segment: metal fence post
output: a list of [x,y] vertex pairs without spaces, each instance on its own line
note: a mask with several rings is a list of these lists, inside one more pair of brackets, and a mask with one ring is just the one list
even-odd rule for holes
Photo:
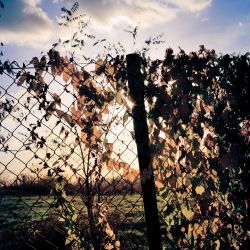
[[126,56],[127,64],[128,84],[131,98],[134,103],[132,110],[133,122],[134,124],[135,138],[137,146],[139,164],[144,207],[148,241],[149,247],[150,250],[158,250],[162,249],[162,245],[160,227],[158,211],[156,197],[154,178],[153,172],[151,164],[151,160],[149,144],[149,140],[145,108],[144,101],[144,79],[140,69],[141,69],[140,65],[141,57],[137,54],[130,54]]

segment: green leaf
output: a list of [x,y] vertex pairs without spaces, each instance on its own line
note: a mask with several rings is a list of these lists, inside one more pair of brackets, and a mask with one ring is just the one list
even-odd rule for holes
[[129,116],[129,113],[127,112],[125,112],[123,116],[123,125],[125,125],[125,124],[128,120]]
[[54,162],[52,166],[54,166],[60,163],[59,162],[58,160]]
[[115,95],[115,99],[118,104],[122,105],[122,100],[123,96],[121,91],[120,91]]

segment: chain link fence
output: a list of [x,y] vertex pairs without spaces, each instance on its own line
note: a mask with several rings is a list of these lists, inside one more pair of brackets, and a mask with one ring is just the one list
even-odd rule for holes
[[[57,209],[58,204],[53,192],[56,188],[55,177],[59,174],[63,179],[64,191],[77,216],[78,226],[88,238],[88,231],[90,227],[87,223],[86,195],[87,191],[96,204],[108,204],[109,220],[115,234],[129,249],[136,245],[145,245],[145,233],[144,216],[135,143],[133,139],[133,127],[132,120],[121,105],[121,101],[119,95],[115,100],[111,99],[114,103],[112,109],[104,106],[96,112],[94,104],[89,103],[88,107],[83,107],[84,114],[77,113],[77,104],[79,108],[79,99],[69,80],[76,68],[63,71],[63,77],[55,76],[49,70],[40,75],[46,84],[48,100],[44,105],[50,108],[44,112],[35,92],[40,90],[38,86],[31,86],[25,79],[23,85],[19,83],[24,74],[36,74],[33,66],[27,66],[22,76],[18,77],[24,69],[20,68],[13,69],[11,73],[4,72],[1,76],[1,105],[2,109],[1,124],[1,228],[2,244],[11,245],[16,243],[11,241],[14,227],[32,224],[27,236],[34,235],[33,241],[17,242],[18,246],[27,244],[34,248],[57,247],[56,242],[65,239],[67,232],[62,228]],[[89,83],[101,93],[112,87],[101,77],[90,76]],[[95,115],[102,116],[95,128],[90,124],[86,125],[86,130],[80,129],[82,124],[72,127],[71,120],[74,114],[78,120],[84,117],[81,122],[92,123]],[[92,62],[86,65],[73,65],[83,70],[87,67],[95,71],[96,62]],[[88,149],[80,140],[81,140],[94,146]],[[99,148],[100,138],[103,138],[103,143]],[[102,130],[97,130],[97,125],[102,126]],[[97,154],[101,155],[103,159],[97,159]],[[87,129],[92,130],[88,135]]]
[[[0,193],[0,249],[11,249],[148,249],[147,234],[141,183],[147,182],[148,173],[140,171],[132,112],[137,108],[127,85],[127,66],[125,58],[108,56],[104,59],[93,60],[80,64],[67,57],[61,57],[55,50],[51,50],[48,55],[33,59],[29,65],[14,65],[2,67],[0,78],[0,93],[1,123],[0,136]],[[142,59],[139,70],[145,86],[142,91],[147,115],[147,122],[151,160],[148,168],[153,169],[162,240],[164,249],[244,249],[249,239],[249,231],[245,230],[248,219],[246,209],[247,200],[231,193],[233,187],[224,186],[226,181],[242,187],[242,181],[234,177],[231,165],[241,163],[232,161],[238,157],[230,154],[219,155],[219,136],[216,102],[222,92],[214,88],[213,76],[207,83],[207,72],[218,65],[208,65],[210,58],[206,54],[190,66],[192,74],[188,75],[187,68],[179,63],[186,55],[180,53],[175,59],[169,49],[164,60],[153,61]],[[222,164],[216,165],[215,159]]]

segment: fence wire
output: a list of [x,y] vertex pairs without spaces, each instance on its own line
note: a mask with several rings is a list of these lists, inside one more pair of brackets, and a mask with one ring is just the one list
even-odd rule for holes
[[[112,80],[108,81],[100,72],[103,61],[91,61],[85,64],[80,64],[65,58],[66,67],[60,72],[56,72],[54,67],[39,71],[33,64],[2,71],[0,78],[0,106],[1,110],[0,119],[0,193],[0,249],[78,249],[95,247],[95,249],[148,249],[141,185],[132,115],[128,110],[133,109],[133,104],[129,100],[129,96],[123,88],[112,97]],[[174,67],[163,62],[155,61],[152,66],[153,71],[145,80],[146,92],[145,103],[147,111],[152,164],[157,192],[157,199],[164,249],[225,249],[229,246],[238,249],[243,249],[249,237],[249,230],[246,234],[243,224],[247,222],[247,216],[234,206],[230,194],[223,192],[217,170],[211,167],[212,159],[218,156],[218,149],[215,142],[216,134],[212,127],[204,123],[201,133],[193,130],[198,119],[201,109],[208,120],[213,106],[204,107],[201,98],[195,99],[192,112],[188,110],[188,96],[180,82],[175,79],[166,79],[166,72],[170,74]],[[177,117],[191,113],[193,123],[189,127],[183,119],[180,124]],[[81,71],[83,75],[82,83],[76,73]],[[79,95],[78,84],[83,84],[81,90],[84,95]],[[127,98],[127,104],[131,107],[125,107],[123,98]],[[169,103],[168,107],[162,105],[165,101]],[[102,101],[103,95],[110,100]],[[232,177],[228,175],[227,182]],[[43,86],[37,84],[38,80]]]
[[[71,72],[64,72],[64,80],[47,71],[42,74],[43,81],[47,83],[48,90],[47,95],[52,99],[60,100],[59,105],[64,115],[52,109],[55,114],[48,118],[38,106],[42,104],[28,88],[28,84],[17,87],[18,83],[18,75],[23,69],[18,67],[9,74],[5,72],[1,77],[1,103],[3,110],[1,117],[1,190],[1,244],[3,249],[9,245],[26,249],[27,245],[34,249],[64,248],[64,241],[67,235],[61,221],[53,191],[56,185],[55,180],[56,174],[62,176],[68,201],[73,207],[77,216],[78,226],[87,238],[90,225],[87,224],[86,192],[91,192],[94,200],[99,187],[97,204],[107,204],[110,224],[117,238],[128,248],[145,245],[145,226],[142,200],[135,143],[132,136],[133,126],[131,117],[124,118],[125,110],[118,102],[113,109],[104,109],[98,114],[103,114],[102,126],[106,128],[105,134],[101,135],[99,131],[95,131],[90,139],[94,146],[100,138],[105,136],[105,152],[110,154],[111,159],[97,164],[107,164],[100,171],[98,187],[94,181],[96,170],[92,159],[88,170],[86,164],[90,154],[96,154],[95,150],[85,148],[78,139],[86,136],[85,132],[73,129],[65,114],[74,115],[77,99],[76,93],[70,82],[65,84],[68,73],[71,77]],[[100,92],[106,91],[108,85],[101,77],[97,79],[91,76],[92,84],[96,84]],[[91,191],[86,191],[86,177],[94,186]],[[12,242],[13,227],[20,241]],[[36,71],[31,66],[25,69],[31,74]],[[96,65],[94,61],[86,66],[90,68]],[[86,110],[90,114],[95,110]],[[22,241],[25,236],[28,240]],[[84,66],[80,65],[83,71]],[[33,144],[34,139],[38,140]]]

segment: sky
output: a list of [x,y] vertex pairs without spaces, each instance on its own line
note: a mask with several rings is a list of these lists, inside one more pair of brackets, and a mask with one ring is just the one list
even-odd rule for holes
[[[152,47],[151,51],[151,55],[160,59],[164,57],[164,50],[168,47],[172,47],[177,51],[179,46],[188,52],[198,49],[199,44],[203,44],[208,48],[214,49],[219,53],[245,53],[250,50],[250,0],[78,0],[80,6],[77,13],[82,14],[86,14],[90,19],[88,31],[99,39],[107,39],[111,44],[120,42],[126,50],[126,53],[131,53],[138,49],[142,48],[146,39],[162,34],[165,42],[157,46]],[[0,10],[0,39],[4,44],[3,50],[5,58],[22,62],[40,54],[41,50],[45,52],[60,38],[65,40],[71,36],[75,27],[65,28],[61,28],[58,24],[58,20],[63,6],[70,8],[75,1],[69,0],[1,0],[4,4],[5,8]],[[101,47],[85,46],[87,47],[80,52],[84,55],[92,56],[101,51]],[[138,37],[134,46],[131,34],[124,31],[130,25],[133,27],[138,26]]]
[[[142,48],[148,38],[163,34],[162,38],[165,42],[151,48],[151,57],[163,59],[165,48],[172,47],[177,53],[179,46],[187,52],[199,49],[199,45],[203,44],[208,48],[214,49],[219,53],[245,53],[250,51],[250,0],[78,0],[79,4],[78,14],[84,14],[90,22],[86,33],[95,35],[97,40],[106,39],[106,42],[93,46],[94,40],[84,38],[88,41],[81,51],[76,51],[80,61],[83,56],[94,58],[98,53],[103,52],[103,46],[108,43],[115,44],[121,43],[127,54]],[[74,26],[63,28],[57,24],[63,6],[70,9],[75,1],[65,0],[2,0],[5,9],[0,9],[0,41],[4,43],[2,50],[4,55],[0,60],[8,59],[18,61],[22,66],[22,62],[29,62],[35,56],[41,55],[42,50],[45,54],[51,47],[53,43],[58,42],[59,38],[63,41],[71,38],[78,29]],[[26,166],[15,160],[7,166],[15,172],[21,171]],[[134,27],[138,26],[138,35],[134,45],[132,35],[124,31],[130,26]],[[0,155],[1,161],[5,161],[4,165],[0,165],[0,172],[14,156],[6,153],[4,157]],[[20,95],[15,84],[8,88],[9,92],[14,93],[18,100]],[[27,160],[33,157],[21,152],[22,156]],[[0,78],[0,90],[2,85],[6,79]],[[6,124],[7,128],[14,130],[13,125]],[[63,53],[73,48],[66,48]],[[11,85],[13,79],[8,79]],[[17,165],[21,169],[16,169]]]

